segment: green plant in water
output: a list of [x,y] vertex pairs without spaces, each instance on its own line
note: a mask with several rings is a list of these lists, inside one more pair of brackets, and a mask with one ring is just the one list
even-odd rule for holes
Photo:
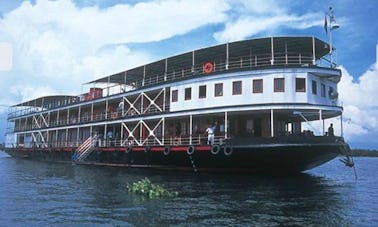
[[146,177],[143,179],[128,185],[127,187],[129,192],[130,192],[147,196],[150,198],[169,198],[174,197],[178,195],[178,192],[171,192],[161,186],[157,184],[154,184]]

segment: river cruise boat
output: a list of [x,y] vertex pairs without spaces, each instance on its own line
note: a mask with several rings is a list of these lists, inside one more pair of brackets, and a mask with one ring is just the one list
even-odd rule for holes
[[[9,108],[7,142],[4,149],[10,156],[47,161],[83,164],[198,171],[227,172],[301,172],[318,166],[346,152],[348,146],[341,136],[335,136],[332,129],[329,134],[323,120],[343,115],[343,109],[338,99],[337,85],[341,77],[341,71],[329,60],[330,44],[314,37],[268,37],[227,43],[187,52],[91,81],[85,84],[87,93],[73,96],[69,95],[46,96],[17,104]],[[304,124],[316,121],[319,129],[305,130]]]

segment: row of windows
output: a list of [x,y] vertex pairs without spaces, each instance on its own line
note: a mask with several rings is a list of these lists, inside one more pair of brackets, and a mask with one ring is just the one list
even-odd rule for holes
[[[274,92],[285,92],[285,78],[274,78]],[[252,82],[252,93],[263,93],[263,79],[254,79]],[[296,78],[296,82],[295,87],[296,92],[306,92],[306,78]],[[242,81],[234,81],[232,84],[232,95],[242,95]],[[223,96],[223,83],[215,83],[214,86],[214,96],[217,97]],[[202,84],[199,88],[198,99],[202,99],[207,97],[207,86]],[[192,96],[192,89],[192,87],[185,88],[185,94],[184,96],[185,100],[191,100]],[[172,102],[178,102],[178,90],[172,90]],[[312,83],[312,94],[317,95],[317,81],[313,80]],[[326,96],[326,86],[322,82],[321,87],[321,96],[324,97]],[[333,89],[331,86],[330,88],[332,91]]]

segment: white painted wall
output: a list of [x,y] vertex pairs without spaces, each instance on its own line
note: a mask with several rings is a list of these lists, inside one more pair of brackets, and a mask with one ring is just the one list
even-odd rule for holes
[[[296,69],[279,69],[259,70],[246,72],[230,73],[199,78],[180,82],[171,87],[171,95],[173,90],[178,90],[178,102],[170,102],[170,111],[181,111],[206,108],[245,105],[265,104],[286,103],[302,103],[326,105],[335,105],[335,102],[329,99],[328,94],[329,87],[332,86],[337,91],[336,83],[326,79],[326,75],[334,77],[338,75],[335,70],[328,70],[321,69],[318,73],[316,69],[311,68],[311,72],[305,68],[300,68]],[[274,78],[285,78],[285,92],[274,92]],[[263,79],[263,93],[252,93],[252,81],[255,79]],[[295,86],[296,78],[306,78],[306,92],[295,92]],[[232,95],[232,83],[235,81],[242,81],[242,95]],[[223,83],[223,96],[219,97],[214,97],[214,88],[216,83]],[[206,98],[199,99],[199,86],[207,84],[207,93]],[[185,88],[192,87],[192,95],[191,100],[185,100]],[[317,95],[312,94],[312,80],[317,81]],[[321,97],[321,83],[326,84],[326,97]],[[323,75],[322,78],[318,75]],[[316,75],[313,74],[315,70]]]

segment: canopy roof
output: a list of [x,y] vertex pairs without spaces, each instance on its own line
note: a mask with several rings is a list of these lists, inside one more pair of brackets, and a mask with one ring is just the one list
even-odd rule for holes
[[329,53],[330,49],[328,44],[314,37],[269,37],[265,38],[261,38],[239,41],[228,43],[200,49],[174,56],[134,68],[101,78],[89,82],[86,84],[99,83],[131,84],[141,80],[145,77],[149,77],[157,75],[163,77],[167,72],[178,71],[182,69],[197,65],[201,65],[208,61],[221,61],[225,62],[228,55],[228,59],[239,58],[243,56],[258,55],[264,55],[271,56],[272,54],[277,55],[285,53],[309,55],[315,57],[316,61]]
[[64,102],[66,101],[74,98],[78,96],[60,95],[55,95],[53,96],[46,96],[35,99],[29,101],[23,102],[13,106],[11,107],[27,107],[31,106],[36,107],[42,107],[48,104],[56,103],[60,102]]

